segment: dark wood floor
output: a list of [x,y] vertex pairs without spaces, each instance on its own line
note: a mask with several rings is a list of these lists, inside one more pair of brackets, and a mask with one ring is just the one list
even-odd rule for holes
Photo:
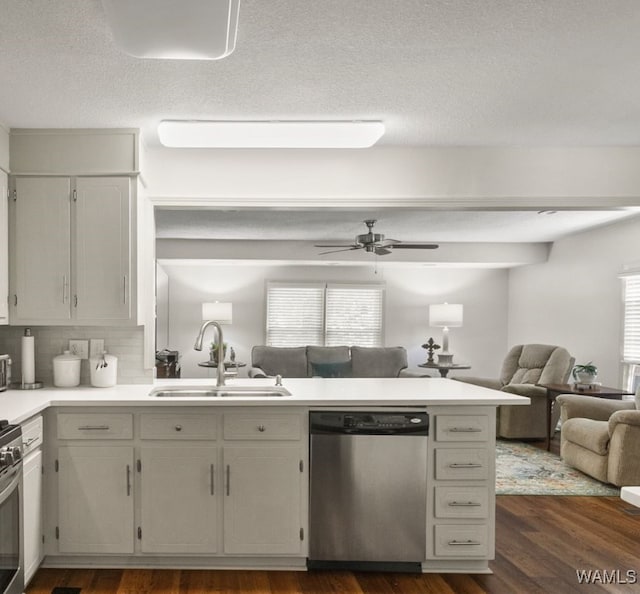
[[[326,572],[163,570],[66,570],[40,569],[32,581],[25,594],[49,594],[55,586],[82,588],[82,594],[210,594],[309,594],[332,593],[355,594],[482,594],[524,594],[551,593],[555,594],[609,592],[632,594],[640,591],[640,516],[628,514],[629,505],[615,497],[499,496],[497,500],[496,559],[491,563],[492,575],[424,574],[420,575],[377,573]],[[601,581],[608,581],[615,570],[619,570],[619,582],[631,580],[628,571],[638,572],[638,583],[598,584],[590,585],[580,584],[576,573],[580,570],[607,571],[607,577],[600,573]]]
[[[54,587],[76,587],[82,589],[82,594],[320,594],[558,594],[606,592],[628,594],[640,592],[640,516],[633,513],[638,511],[616,497],[498,496],[496,513],[496,558],[490,564],[493,575],[426,574],[422,575],[379,573],[326,572],[163,570],[66,570],[40,569],[25,594],[50,594]],[[597,582],[590,585],[579,582],[577,571],[591,571]],[[551,451],[559,452],[558,437],[553,440]],[[637,583],[632,583],[637,573]]]

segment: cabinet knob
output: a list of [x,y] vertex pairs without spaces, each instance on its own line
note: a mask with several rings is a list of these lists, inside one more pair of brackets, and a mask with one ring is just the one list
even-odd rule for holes
[[258,431],[263,432],[264,432],[266,428],[265,427],[264,425],[260,425],[256,428],[258,428]]
[[178,424],[178,425],[175,426],[175,430],[178,432],[180,432],[182,430],[182,426]]

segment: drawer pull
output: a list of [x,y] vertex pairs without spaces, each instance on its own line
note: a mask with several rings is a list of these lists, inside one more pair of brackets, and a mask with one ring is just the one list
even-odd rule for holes
[[212,496],[215,495],[215,485],[214,481],[215,473],[215,469],[214,464],[210,464],[210,493]]
[[178,424],[178,425],[175,426],[175,431],[180,432],[182,430],[182,426]]
[[461,541],[457,540],[453,540],[448,542],[449,547],[450,546],[477,546],[482,544],[481,542],[473,540],[468,539],[468,540]]
[[483,465],[479,463],[473,463],[469,462],[471,463],[453,463],[449,464],[449,468],[457,469],[466,468],[479,468],[483,467]]
[[131,470],[130,465],[126,465],[126,492],[127,496],[131,496]]
[[259,432],[264,432],[266,429],[264,425],[260,425],[257,427]]
[[33,442],[37,441],[38,438],[36,437],[31,437],[27,439],[28,440],[22,443],[23,447],[29,447]]
[[456,432],[465,433],[472,433],[481,432],[482,430],[481,428],[471,427],[453,427],[448,430],[451,432],[458,433]]
[[226,465],[226,495],[229,496],[230,494],[230,465]]
[[452,507],[477,507],[481,506],[481,503],[470,501],[465,502],[465,501],[460,502],[458,501],[452,501],[447,504]]
[[110,426],[106,425],[86,425],[84,426],[80,426],[79,425],[78,430],[87,431],[106,431],[110,429]]

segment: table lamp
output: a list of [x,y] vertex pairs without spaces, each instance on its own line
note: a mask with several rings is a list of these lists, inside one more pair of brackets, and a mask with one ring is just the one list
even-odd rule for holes
[[205,303],[202,304],[202,320],[211,320],[216,321],[221,324],[232,324],[232,302],[215,302]]
[[449,352],[449,327],[461,327],[463,324],[463,304],[450,304],[445,302],[444,304],[435,304],[429,306],[429,322],[431,327],[443,327],[443,346],[442,350],[438,355],[438,363],[442,365],[452,364],[453,354]]

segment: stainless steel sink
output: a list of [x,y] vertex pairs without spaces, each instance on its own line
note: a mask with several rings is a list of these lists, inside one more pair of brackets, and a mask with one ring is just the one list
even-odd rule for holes
[[178,388],[166,387],[154,390],[150,394],[150,396],[159,397],[188,398],[211,397],[248,397],[265,398],[284,397],[291,396],[291,393],[283,387],[261,386],[216,386],[205,388]]

